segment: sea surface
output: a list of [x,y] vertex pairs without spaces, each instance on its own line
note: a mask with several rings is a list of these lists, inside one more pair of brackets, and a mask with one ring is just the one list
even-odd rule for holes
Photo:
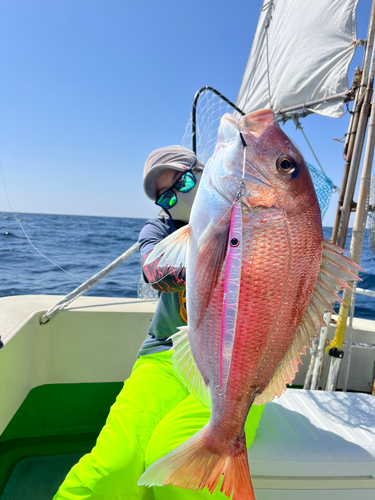
[[[0,212],[0,297],[27,294],[43,294],[64,295],[69,293],[83,282],[105,267],[135,243],[146,219],[35,214],[23,213],[16,214],[32,244],[48,258],[67,272],[63,271],[42,256],[31,245],[12,213]],[[138,286],[141,279],[140,254],[137,252],[89,291],[85,295],[112,297],[127,297],[134,298],[138,296]],[[359,274],[363,280],[358,286],[375,291],[375,258],[369,247],[367,232],[365,239],[361,265],[367,272]],[[375,319],[375,298],[357,295],[355,315],[362,318]],[[332,228],[324,227],[324,237],[330,238]],[[349,228],[348,241],[352,233]]]

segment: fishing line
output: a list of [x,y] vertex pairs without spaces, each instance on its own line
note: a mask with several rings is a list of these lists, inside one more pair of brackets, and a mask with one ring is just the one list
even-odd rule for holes
[[37,251],[40,255],[62,271],[75,278],[83,279],[87,279],[86,277],[80,276],[75,275],[66,270],[53,261],[39,250],[32,242],[26,232],[20,221],[17,217],[13,209],[9,198],[7,189],[3,170],[2,166],[2,162],[0,160],[0,168],[4,189],[6,196],[6,198],[12,214],[14,218],[20,227],[26,238],[35,251]]
[[[14,218],[20,227],[26,238],[29,243],[35,251],[52,264],[56,267],[64,272],[74,278],[78,278],[80,280],[86,280],[90,278],[82,276],[73,274],[68,271],[56,263],[40,251],[33,243],[27,234],[19,219],[17,217],[13,209],[9,198],[7,189],[1,159],[0,161],[0,168],[2,180],[7,201],[10,208],[12,214]],[[103,279],[103,281],[109,281],[109,279]]]
[[238,202],[243,195],[244,195],[246,191],[245,176],[246,156],[246,152],[247,144],[240,130],[239,123],[238,119],[236,122],[239,134],[243,147],[243,159],[242,178],[236,196],[233,203],[234,203]]

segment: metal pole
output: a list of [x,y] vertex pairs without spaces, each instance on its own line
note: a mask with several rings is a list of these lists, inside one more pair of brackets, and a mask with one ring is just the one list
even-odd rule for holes
[[333,102],[344,101],[348,99],[350,100],[351,95],[350,91],[346,91],[346,92],[325,98],[320,99],[304,103],[287,108],[281,109],[275,112],[275,115],[282,115],[291,113],[295,114],[295,112],[309,110],[308,108],[310,108],[320,104],[330,103]]
[[367,296],[371,297],[375,297],[375,291],[371,290],[364,289],[360,288],[356,288],[356,294],[358,294]]
[[324,320],[328,327],[322,327],[320,330],[319,344],[318,345],[317,354],[313,371],[312,378],[311,386],[311,390],[315,390],[318,388],[319,378],[321,371],[321,366],[323,362],[323,358],[324,352],[326,345],[326,341],[329,327],[331,318],[331,313],[325,313]]
[[351,357],[352,353],[353,327],[353,322],[355,305],[356,295],[356,284],[354,284],[351,299],[349,318],[349,329],[346,333],[347,340],[346,344],[347,346],[345,366],[343,388],[342,387],[343,392],[347,392],[350,371]]
[[[372,91],[365,93],[365,85],[367,91],[369,84],[369,75],[372,70],[374,38],[375,36],[375,0],[373,0],[368,29],[365,54],[363,58],[361,82],[359,89],[356,95],[353,108],[354,112],[350,121],[344,148],[344,156],[345,162],[335,221],[332,234],[332,242],[344,248],[352,205],[353,198],[366,130],[366,126],[367,122]],[[337,356],[331,362],[326,387],[326,391],[336,385],[340,367],[341,359],[336,352],[332,351],[329,354]],[[347,314],[349,310],[350,301],[342,304],[340,310],[343,314],[338,323],[336,333],[340,327],[345,332]],[[322,358],[317,355],[315,373],[320,373],[322,362]],[[359,74],[353,76],[353,86],[357,84],[356,80]],[[365,98],[368,105],[363,109]],[[324,337],[325,333],[323,330],[320,334]]]
[[[335,391],[340,368],[341,364],[341,360],[342,358],[331,355],[330,367],[329,370],[326,384],[325,391]],[[340,352],[341,357],[342,356],[344,352]]]
[[[368,197],[371,181],[371,173],[374,153],[375,141],[375,104],[373,100],[371,108],[371,113],[368,130],[363,167],[360,182],[360,186],[355,219],[353,229],[349,257],[358,264],[360,263],[363,245],[368,208]],[[352,297],[352,289],[346,288],[343,292],[343,302],[340,307],[339,316],[334,339],[331,345],[334,349],[341,350],[343,344],[346,327],[350,304]],[[335,390],[342,357],[331,361],[330,373],[327,382],[326,390]],[[363,107],[367,106],[368,97],[372,92],[374,73],[374,68],[372,68],[367,89],[367,93]],[[347,379],[350,367],[350,358],[346,370],[346,381],[344,385],[345,391],[347,386]],[[348,283],[350,287],[354,287],[354,282]],[[349,358],[351,352],[349,345]]]
[[355,188],[357,180],[360,163],[367,126],[370,109],[370,105],[372,94],[372,82],[371,85],[366,88],[366,93],[361,110],[353,153],[350,166],[346,189],[341,214],[337,239],[337,245],[344,249],[351,211]]
[[49,309],[40,319],[40,325],[44,325],[50,321],[50,319],[67,306],[90,289],[119,265],[139,250],[139,243],[137,242],[119,257],[105,268],[86,281]]
[[311,388],[311,381],[315,364],[316,357],[318,344],[319,339],[317,337],[312,339],[310,351],[310,355],[311,357],[309,367],[305,378],[305,382],[303,388],[305,390],[310,390]]
[[[371,10],[366,43],[366,47],[363,59],[361,85],[357,93],[353,108],[355,113],[349,125],[347,140],[344,147],[344,155],[345,163],[337,210],[332,235],[332,241],[340,246],[344,247],[348,227],[341,223],[343,207],[349,172],[352,168],[351,163],[354,147],[356,146],[359,134],[357,130],[362,99],[363,94],[368,84],[369,75],[372,65],[372,59],[375,31],[375,1],[373,0]],[[347,224],[348,224],[352,202],[352,198],[347,200],[346,205],[346,211],[350,210],[346,215]],[[357,150],[362,151],[362,147],[357,146]]]
[[[355,263],[360,263],[363,246],[368,208],[368,198],[371,181],[371,174],[374,154],[375,140],[375,104],[373,99],[372,104],[364,159],[364,163],[361,177],[358,201],[356,215],[354,223],[350,251],[350,257]],[[348,358],[346,368],[344,384],[344,390],[346,390],[349,376],[351,347],[349,343]],[[346,289],[343,294],[344,301],[348,296],[348,299],[355,300],[354,293],[352,297],[350,290]],[[353,290],[355,290],[355,284],[353,283]]]
[[336,215],[331,238],[332,242],[336,244],[341,214],[341,209],[343,204],[345,193],[352,155],[356,137],[356,133],[358,125],[360,110],[360,106],[358,106],[360,90],[358,90],[355,97],[353,108],[353,113],[350,119],[348,130],[344,147],[344,154],[343,154],[345,161],[337,206]]

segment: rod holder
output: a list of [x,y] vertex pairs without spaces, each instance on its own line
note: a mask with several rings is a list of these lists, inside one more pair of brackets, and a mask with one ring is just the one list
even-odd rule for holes
[[329,355],[331,356],[330,366],[329,370],[326,384],[325,391],[335,391],[340,370],[343,357],[343,351],[333,348],[335,349],[330,349]]

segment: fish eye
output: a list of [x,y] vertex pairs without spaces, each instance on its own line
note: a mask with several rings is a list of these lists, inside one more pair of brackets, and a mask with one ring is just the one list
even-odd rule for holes
[[278,158],[276,162],[277,169],[282,173],[286,174],[290,174],[294,172],[296,168],[294,162],[292,158],[286,155],[283,155]]

